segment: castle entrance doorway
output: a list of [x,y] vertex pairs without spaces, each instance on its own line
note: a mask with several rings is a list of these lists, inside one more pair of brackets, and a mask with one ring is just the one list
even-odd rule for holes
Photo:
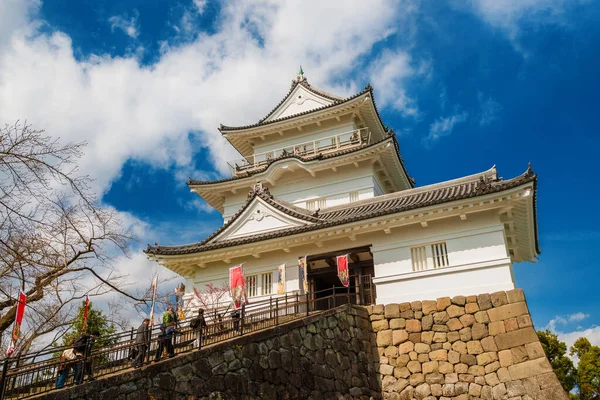
[[[327,309],[350,302],[354,304],[371,304],[375,301],[374,286],[371,281],[374,274],[373,257],[369,246],[363,246],[307,256],[308,271],[307,276],[309,287],[309,295],[316,309]],[[344,287],[337,275],[337,263],[336,256],[349,254],[348,264],[350,279],[349,287]]]

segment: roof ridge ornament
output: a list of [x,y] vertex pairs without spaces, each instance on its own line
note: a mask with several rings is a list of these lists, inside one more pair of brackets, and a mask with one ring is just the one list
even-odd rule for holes
[[491,180],[489,179],[484,175],[482,175],[477,183],[475,190],[475,193],[479,195],[488,192],[492,185]]
[[306,77],[304,76],[304,72],[301,65],[300,64],[299,70],[297,74],[296,79],[292,81],[293,85],[295,83],[302,83],[300,82],[308,83]]
[[535,175],[533,171],[532,164],[530,161],[528,164],[528,167],[524,175],[528,178],[533,176],[534,175]]
[[253,186],[249,192],[248,195],[247,199],[249,200],[255,196],[255,195],[258,196],[262,195],[267,198],[272,199],[273,197],[268,188],[265,186],[259,181],[257,181]]

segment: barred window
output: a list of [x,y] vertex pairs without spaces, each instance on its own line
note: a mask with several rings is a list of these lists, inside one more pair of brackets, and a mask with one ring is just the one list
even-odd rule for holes
[[442,243],[431,244],[431,246],[434,268],[438,268],[445,267],[449,265],[448,258],[446,243],[442,241]]
[[271,273],[264,273],[261,278],[262,280],[262,295],[272,294],[273,290],[272,280],[273,274]]
[[316,210],[317,208],[322,209],[326,208],[326,198],[318,198],[320,199],[310,200],[306,202],[306,208],[309,210]]
[[422,246],[416,247],[411,248],[411,255],[412,265],[413,271],[422,271],[427,269],[427,263],[426,246]]
[[355,202],[359,200],[359,195],[358,191],[354,191],[349,193],[349,201],[351,202]]
[[257,296],[258,276],[259,275],[248,275],[250,276],[246,276],[245,280],[246,290],[247,296],[250,297]]

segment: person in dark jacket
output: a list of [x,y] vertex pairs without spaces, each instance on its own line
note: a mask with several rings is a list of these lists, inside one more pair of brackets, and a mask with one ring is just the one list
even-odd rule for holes
[[157,344],[158,344],[154,361],[155,362],[159,361],[165,348],[167,340],[169,339],[167,336],[166,331],[166,327],[163,323],[159,327],[159,333],[157,337]]
[[200,308],[198,311],[198,316],[190,321],[190,326],[196,333],[197,338],[196,339],[196,344],[199,351],[202,346],[202,338],[203,334],[207,327],[206,322],[204,316],[204,310]]
[[150,342],[151,332],[149,325],[150,320],[146,317],[138,328],[134,343],[137,345],[137,355],[132,364],[133,367],[138,368],[143,365],[147,350]]
[[84,376],[87,376],[90,381],[94,380],[93,373],[93,359],[91,355],[92,349],[95,343],[98,332],[93,332],[89,334],[84,334],[79,337],[74,343],[74,348],[79,354],[83,354],[82,367],[79,371],[79,374],[75,378],[76,383],[80,383],[84,380]]

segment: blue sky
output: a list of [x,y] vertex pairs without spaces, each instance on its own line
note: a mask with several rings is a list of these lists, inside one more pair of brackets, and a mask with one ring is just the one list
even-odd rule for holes
[[[517,286],[524,287],[537,328],[550,326],[570,341],[583,333],[600,345],[600,300],[595,293],[600,239],[599,219],[595,206],[600,195],[596,169],[600,136],[597,124],[600,52],[600,4],[590,0],[510,0],[356,2],[249,2],[138,0],[0,0],[0,120],[8,124],[19,118],[66,140],[87,140],[88,148],[80,168],[96,178],[95,188],[105,204],[116,208],[139,236],[141,243],[176,244],[200,240],[221,225],[221,218],[183,185],[189,176],[210,180],[227,174],[224,162],[237,156],[216,131],[219,123],[231,125],[254,122],[265,115],[284,95],[300,63],[311,83],[340,95],[349,95],[372,83],[384,121],[397,132],[405,163],[419,186],[485,170],[495,163],[501,175],[507,178],[522,173],[530,161],[539,175],[538,212],[542,254],[538,263],[515,264]],[[144,282],[151,268],[139,250],[132,259],[121,263]]]

